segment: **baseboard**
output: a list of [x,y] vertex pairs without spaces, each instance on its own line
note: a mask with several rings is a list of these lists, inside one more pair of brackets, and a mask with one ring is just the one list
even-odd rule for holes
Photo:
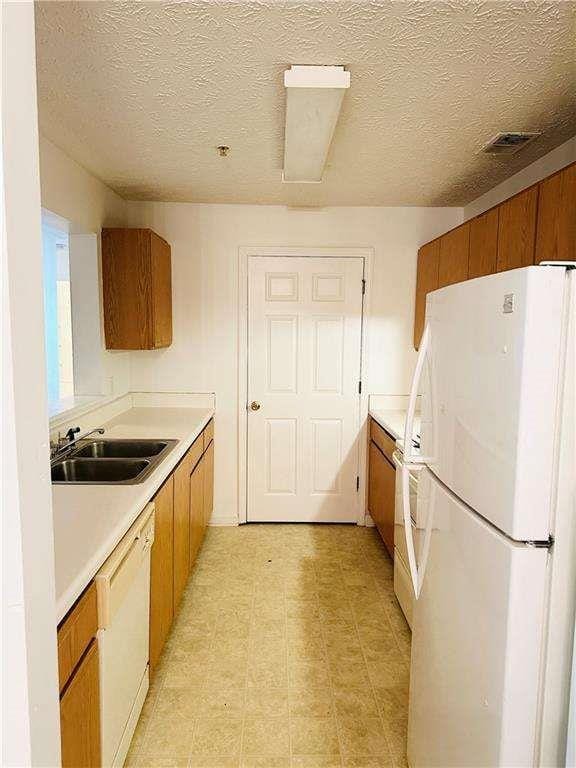
[[210,519],[208,525],[212,527],[237,526],[239,525],[238,520],[236,515],[231,515],[213,514]]

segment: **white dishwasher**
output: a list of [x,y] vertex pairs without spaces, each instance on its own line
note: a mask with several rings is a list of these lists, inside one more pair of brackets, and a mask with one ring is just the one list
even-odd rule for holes
[[98,628],[100,687],[101,755],[103,768],[123,766],[149,686],[149,632],[150,552],[154,538],[154,504],[149,504],[129,530],[96,576],[98,600]]

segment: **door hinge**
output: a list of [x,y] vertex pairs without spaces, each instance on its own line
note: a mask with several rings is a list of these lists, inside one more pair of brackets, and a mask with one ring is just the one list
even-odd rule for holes
[[361,394],[362,392],[362,383],[361,379],[358,383],[358,393]]
[[365,295],[366,289],[366,280],[364,279],[362,279],[362,295]]
[[360,479],[358,475],[356,478],[356,490],[358,493],[360,485]]

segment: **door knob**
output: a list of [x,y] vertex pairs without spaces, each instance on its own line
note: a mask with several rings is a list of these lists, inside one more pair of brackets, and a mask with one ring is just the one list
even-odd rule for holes
[[260,403],[259,403],[256,401],[252,401],[250,405],[250,409],[253,411],[258,411],[261,407]]

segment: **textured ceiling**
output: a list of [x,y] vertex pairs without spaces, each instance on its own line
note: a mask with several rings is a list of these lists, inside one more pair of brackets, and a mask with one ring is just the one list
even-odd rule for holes
[[[396,1],[236,2],[50,2],[36,4],[38,91],[41,132],[123,196],[131,199],[208,202],[280,203],[298,205],[463,205],[576,133],[575,2]],[[351,88],[346,94],[322,184],[281,184],[285,97],[282,72],[291,64],[341,64],[351,70]],[[497,132],[508,130],[544,131],[543,136],[514,157],[479,156],[480,147]],[[229,157],[221,158],[214,148],[222,143],[231,147]]]

